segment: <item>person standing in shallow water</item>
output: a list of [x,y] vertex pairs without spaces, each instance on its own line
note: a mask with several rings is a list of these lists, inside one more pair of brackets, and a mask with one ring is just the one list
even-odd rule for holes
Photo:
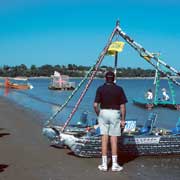
[[113,72],[109,71],[110,72],[107,72],[105,76],[106,82],[101,86],[97,89],[95,98],[94,103],[94,109],[98,117],[98,122],[99,124],[102,141],[102,164],[98,166],[98,169],[102,171],[107,171],[108,169],[108,161],[107,159],[108,147],[109,135],[110,137],[111,146],[112,162],[112,171],[120,171],[124,168],[118,164],[117,159],[118,159],[117,154],[117,144],[118,138],[121,134],[121,128],[124,128],[125,126],[126,107],[127,99],[125,94],[123,88],[119,86],[114,83],[115,76]]

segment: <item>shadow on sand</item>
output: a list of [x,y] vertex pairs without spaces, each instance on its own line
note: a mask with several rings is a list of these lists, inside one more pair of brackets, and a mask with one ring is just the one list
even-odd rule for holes
[[[0,173],[2,173],[9,165],[4,164],[0,164]],[[0,133],[0,138],[4,136],[10,135],[10,133]],[[4,130],[4,128],[0,128],[0,130]]]
[[4,136],[10,135],[10,133],[0,133],[0,138]]
[[[118,161],[120,165],[123,165],[129,162],[134,160],[140,156],[137,155],[133,155],[124,153],[120,153],[120,155],[118,152]],[[51,147],[59,149],[70,149],[67,147],[63,147],[65,146],[61,147],[55,145],[51,145]],[[73,156],[77,156],[71,151],[67,152],[68,155]],[[112,165],[112,161],[110,161],[109,164],[110,167]]]
[[0,164],[0,173],[4,171],[9,165],[4,164]]
[[138,155],[126,154],[119,154],[118,157],[118,161],[120,165],[123,165],[129,162],[134,160],[139,157]]

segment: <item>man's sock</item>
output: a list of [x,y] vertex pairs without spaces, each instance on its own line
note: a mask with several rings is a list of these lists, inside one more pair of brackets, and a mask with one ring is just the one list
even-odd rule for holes
[[117,164],[117,155],[112,155],[112,164]]
[[102,156],[102,165],[106,165],[107,167],[107,156]]

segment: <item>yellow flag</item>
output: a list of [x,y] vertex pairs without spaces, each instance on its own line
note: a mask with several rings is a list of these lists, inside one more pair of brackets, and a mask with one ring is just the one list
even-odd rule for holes
[[116,41],[114,42],[112,42],[108,49],[108,54],[111,55],[115,55],[116,52],[121,52],[123,49],[125,43],[124,42]]

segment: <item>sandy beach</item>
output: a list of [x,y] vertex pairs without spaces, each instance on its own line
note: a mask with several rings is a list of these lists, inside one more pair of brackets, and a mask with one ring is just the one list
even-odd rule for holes
[[98,171],[97,167],[100,162],[100,159],[92,158],[79,158],[72,155],[68,149],[60,149],[52,147],[50,145],[46,138],[42,136],[41,130],[42,126],[41,120],[42,116],[30,110],[24,108],[2,97],[1,96],[0,105],[0,180],[85,180],[110,180],[108,179],[117,180],[121,179],[126,180],[139,180],[144,179],[148,180],[153,179],[174,180],[178,180],[180,175],[180,156],[156,157],[120,157],[120,164],[122,164],[125,169],[121,172],[113,173],[110,168],[108,172],[102,172]]

